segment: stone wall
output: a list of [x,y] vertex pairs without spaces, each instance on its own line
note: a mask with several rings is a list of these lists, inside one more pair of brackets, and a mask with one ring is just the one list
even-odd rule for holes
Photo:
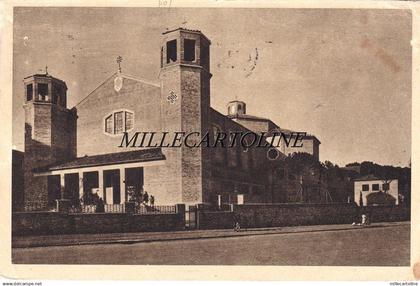
[[55,212],[17,212],[12,214],[12,235],[47,235],[60,234],[93,233],[133,232],[160,231],[167,231],[180,230],[184,229],[185,223],[185,207],[182,205],[177,205],[179,212],[168,214],[139,214],[117,213],[100,213],[78,214],[70,214]]
[[410,220],[410,209],[394,206],[380,206],[359,208],[354,204],[276,204],[270,205],[256,204],[254,205],[235,205],[232,212],[220,212],[202,211],[198,213],[200,229],[232,228],[235,222],[239,222],[242,228],[276,227],[287,226],[312,225],[333,224],[348,224],[361,221],[361,216],[364,212],[370,218],[370,222],[385,222]]

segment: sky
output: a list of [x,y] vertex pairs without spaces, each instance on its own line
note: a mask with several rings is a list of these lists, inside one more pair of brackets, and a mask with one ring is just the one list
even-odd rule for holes
[[384,165],[407,166],[411,157],[411,12],[406,10],[304,9],[171,8],[31,8],[19,7],[14,10],[13,109],[13,144],[17,150],[23,150],[24,128],[24,98],[23,77],[44,72],[47,65],[49,74],[65,81],[68,87],[68,108],[74,106],[118,69],[116,57],[122,55],[122,72],[156,82],[160,66],[160,49],[163,31],[179,27],[201,30],[211,41],[211,106],[226,115],[226,103],[236,99],[246,102],[248,114],[269,118],[283,128],[314,134],[320,141],[320,161],[328,160],[341,166],[353,162],[371,161]]

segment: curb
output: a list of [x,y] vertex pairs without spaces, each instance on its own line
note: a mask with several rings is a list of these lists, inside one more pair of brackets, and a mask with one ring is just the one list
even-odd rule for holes
[[[408,224],[393,224],[391,225],[378,225],[345,227],[329,229],[318,229],[295,231],[284,231],[280,228],[270,231],[270,229],[262,230],[258,229],[254,230],[245,230],[243,233],[230,231],[234,233],[219,235],[212,235],[189,237],[162,238],[144,239],[139,238],[108,240],[94,240],[78,242],[46,243],[39,242],[38,244],[30,244],[25,246],[12,244],[12,248],[18,249],[21,248],[30,248],[64,246],[94,245],[107,244],[123,244],[146,243],[172,241],[188,240],[211,239],[256,236],[265,235],[288,234],[308,233],[337,231],[354,230],[377,228],[382,228],[400,226],[404,226]],[[255,231],[260,231],[263,233],[255,233]],[[253,233],[245,233],[248,231]]]

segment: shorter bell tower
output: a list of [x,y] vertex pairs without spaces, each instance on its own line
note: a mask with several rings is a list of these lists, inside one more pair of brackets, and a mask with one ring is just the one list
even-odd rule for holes
[[234,100],[236,101],[232,101],[227,104],[228,112],[228,116],[232,117],[236,117],[241,115],[245,115],[246,113],[246,104],[244,103],[246,102]]
[[37,168],[41,168],[58,162],[62,162],[76,157],[76,111],[67,109],[67,87],[65,82],[46,73],[44,74],[35,74],[24,79],[24,93],[25,127],[24,182],[24,195],[25,205],[29,205],[34,204],[38,207],[50,204],[54,204],[55,199],[59,199],[60,191],[50,189],[49,182],[52,178],[34,176],[34,172]]

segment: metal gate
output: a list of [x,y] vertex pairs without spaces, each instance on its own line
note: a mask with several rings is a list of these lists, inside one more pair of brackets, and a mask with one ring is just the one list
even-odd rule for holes
[[197,206],[189,206],[187,211],[187,209],[186,208],[185,215],[185,225],[186,229],[196,229],[197,227]]

